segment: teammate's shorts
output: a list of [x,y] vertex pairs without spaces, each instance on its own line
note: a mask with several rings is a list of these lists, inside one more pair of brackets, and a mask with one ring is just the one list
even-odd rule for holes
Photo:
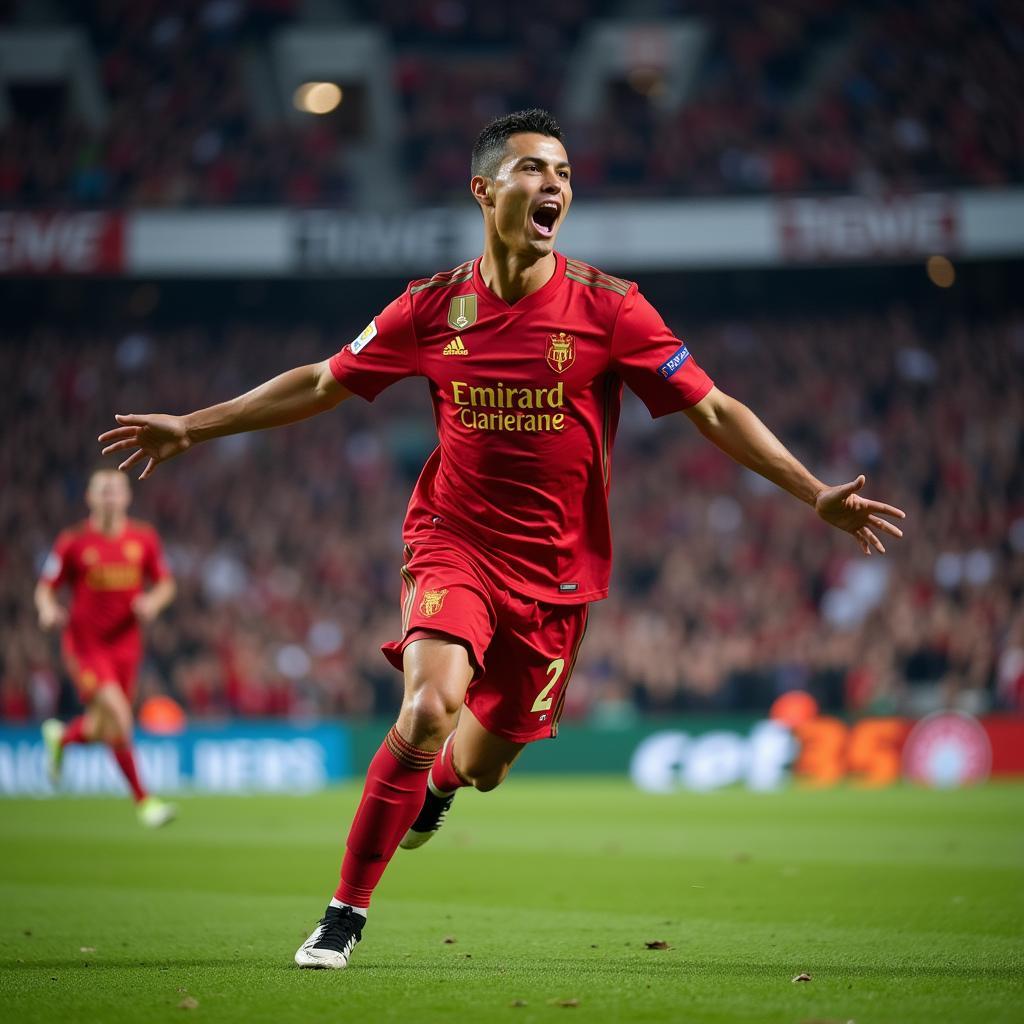
[[487,730],[510,741],[521,743],[555,736],[571,674],[585,632],[588,606],[547,604],[510,592],[470,555],[445,543],[416,543],[415,551],[407,546],[402,574],[402,639],[384,645],[381,649],[391,664],[401,672],[405,646],[428,633],[440,633],[466,646],[475,672],[464,702]]
[[65,640],[62,645],[62,650],[65,666],[74,684],[79,697],[83,704],[88,704],[103,685],[117,684],[131,703],[133,699],[140,656],[136,651],[122,651],[98,645],[82,647]]

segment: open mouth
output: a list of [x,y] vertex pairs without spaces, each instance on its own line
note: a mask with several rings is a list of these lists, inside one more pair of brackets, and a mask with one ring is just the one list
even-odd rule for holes
[[554,228],[559,216],[559,207],[554,203],[544,203],[535,209],[531,216],[532,223],[539,234],[545,237],[551,237],[554,232]]

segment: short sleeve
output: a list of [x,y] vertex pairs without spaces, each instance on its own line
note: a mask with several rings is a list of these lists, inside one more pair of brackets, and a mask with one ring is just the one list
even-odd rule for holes
[[654,418],[691,407],[704,398],[713,386],[712,380],[698,365],[685,344],[673,334],[653,307],[640,293],[635,283],[622,302],[616,321],[611,344],[611,367],[641,399]]
[[144,567],[144,572],[147,579],[153,582],[157,582],[170,578],[172,574],[166,560],[162,544],[155,530],[151,530],[148,534]]
[[44,563],[40,576],[40,581],[52,587],[58,587],[68,582],[73,567],[69,556],[74,536],[68,532],[62,532],[58,537]]
[[419,374],[415,331],[413,323],[411,299],[407,290],[376,316],[357,338],[347,344],[330,359],[330,367],[337,380],[350,391],[369,401],[373,401],[379,393],[398,380]]

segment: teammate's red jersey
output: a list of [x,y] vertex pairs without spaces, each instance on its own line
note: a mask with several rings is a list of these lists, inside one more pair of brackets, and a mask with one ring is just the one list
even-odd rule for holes
[[156,531],[146,524],[129,519],[119,535],[109,536],[95,529],[88,520],[61,532],[45,564],[40,578],[51,586],[69,585],[72,596],[65,640],[76,652],[85,652],[98,645],[129,655],[141,646],[140,627],[130,605],[146,584],[170,577]]
[[370,401],[396,379],[421,375],[429,380],[439,438],[414,490],[404,527],[405,539],[414,549],[418,537],[447,529],[473,548],[515,591],[543,602],[578,603],[606,597],[611,563],[611,535],[607,504],[611,450],[618,422],[623,382],[636,392],[655,418],[700,402],[713,383],[635,286],[556,253],[556,272],[542,288],[509,306],[484,284],[477,260],[427,280],[415,281],[329,362],[335,377],[349,390]]

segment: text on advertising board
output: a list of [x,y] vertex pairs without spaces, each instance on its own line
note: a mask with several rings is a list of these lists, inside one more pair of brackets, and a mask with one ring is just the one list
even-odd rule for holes
[[954,252],[957,248],[959,219],[956,197],[947,194],[928,193],[881,200],[856,196],[783,200],[776,205],[781,256],[789,261],[854,260]]
[[73,213],[52,213],[0,212],[0,274],[49,274],[56,273],[77,274],[115,273],[123,270],[123,225],[120,215],[95,212]]

